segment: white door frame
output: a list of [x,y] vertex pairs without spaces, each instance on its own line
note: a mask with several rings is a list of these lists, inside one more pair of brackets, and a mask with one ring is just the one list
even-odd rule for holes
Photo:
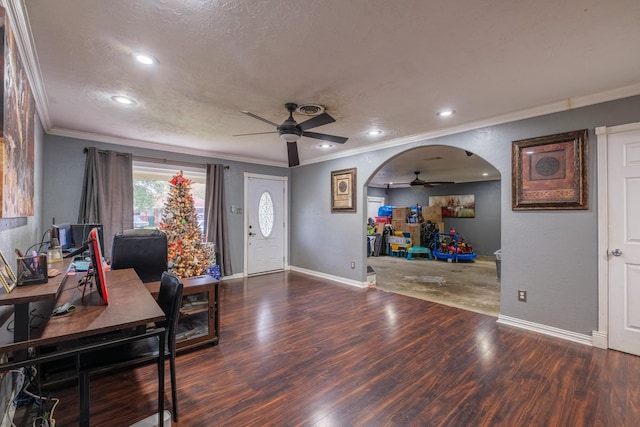
[[284,176],[277,176],[261,174],[257,174],[245,172],[244,175],[244,200],[243,221],[244,225],[243,228],[244,232],[243,245],[244,262],[243,263],[243,276],[248,277],[248,237],[249,233],[248,224],[248,212],[246,208],[249,206],[249,197],[248,193],[249,179],[251,178],[275,180],[283,181],[284,192],[283,197],[284,210],[283,214],[284,224],[283,236],[284,240],[284,270],[289,270],[288,257],[289,229],[288,216],[289,209],[288,196],[288,177]]
[[594,347],[609,349],[608,340],[609,326],[608,322],[609,314],[608,258],[608,243],[609,237],[608,228],[609,224],[608,211],[608,134],[640,130],[640,122],[628,124],[608,127],[604,126],[594,129],[597,136],[597,161],[598,195],[597,199],[598,215],[598,330],[592,332],[592,342]]

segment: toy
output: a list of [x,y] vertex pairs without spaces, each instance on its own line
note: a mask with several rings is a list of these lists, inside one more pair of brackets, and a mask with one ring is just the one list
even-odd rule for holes
[[457,260],[472,260],[476,258],[476,254],[473,252],[473,248],[471,244],[464,241],[464,239],[459,237],[453,228],[448,232],[440,232],[435,234],[434,241],[434,247],[433,256],[437,259]]

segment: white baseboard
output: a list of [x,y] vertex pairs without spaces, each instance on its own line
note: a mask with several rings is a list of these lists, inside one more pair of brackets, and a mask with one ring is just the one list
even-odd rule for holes
[[594,347],[604,349],[608,349],[608,338],[606,333],[598,331],[593,331],[592,334],[592,342]]
[[238,273],[231,275],[227,276],[223,276],[219,279],[222,281],[227,280],[237,279],[240,279],[245,277],[244,273]]
[[314,276],[323,278],[334,281],[353,286],[360,288],[364,288],[368,287],[368,282],[360,282],[353,280],[347,279],[343,277],[335,276],[315,271],[293,266],[289,266],[290,270]]
[[500,315],[498,317],[497,323],[505,325],[511,326],[554,337],[590,346],[593,346],[593,340],[591,336],[561,329],[516,318]]

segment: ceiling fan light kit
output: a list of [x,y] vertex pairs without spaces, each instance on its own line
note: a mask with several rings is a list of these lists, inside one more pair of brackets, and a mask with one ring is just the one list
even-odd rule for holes
[[[241,111],[242,113],[276,127],[276,132],[282,140],[287,143],[288,163],[290,167],[299,165],[299,159],[297,147],[297,142],[302,136],[342,144],[346,142],[349,138],[307,131],[310,129],[335,122],[334,118],[324,111],[324,107],[313,104],[306,105],[305,111],[317,111],[322,110],[323,112],[301,123],[297,123],[293,117],[293,113],[299,108],[297,104],[293,103],[286,103],[285,107],[289,113],[289,117],[280,125],[263,118],[247,111]],[[263,134],[266,132],[234,135],[235,136],[241,136]]]

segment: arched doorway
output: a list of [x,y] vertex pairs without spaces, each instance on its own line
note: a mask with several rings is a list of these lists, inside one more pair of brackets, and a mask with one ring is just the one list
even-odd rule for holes
[[[447,262],[455,260],[431,260],[414,257],[410,260],[393,252],[384,238],[378,253],[372,252],[366,261],[376,272],[378,289],[385,290],[496,316],[499,312],[500,289],[495,252],[500,249],[501,209],[501,176],[497,169],[474,153],[458,148],[441,145],[430,145],[412,149],[399,154],[390,159],[373,174],[367,186],[367,196],[385,198],[385,204],[414,211],[419,207],[433,205],[436,198],[451,196],[470,196],[474,201],[474,211],[472,216],[445,216],[439,225],[441,231],[456,230],[456,234],[472,245],[477,256],[475,260],[462,262]],[[423,186],[408,185],[417,177],[429,185]],[[398,231],[398,221],[384,228],[388,232]],[[412,244],[416,238],[414,233],[412,237]]]

